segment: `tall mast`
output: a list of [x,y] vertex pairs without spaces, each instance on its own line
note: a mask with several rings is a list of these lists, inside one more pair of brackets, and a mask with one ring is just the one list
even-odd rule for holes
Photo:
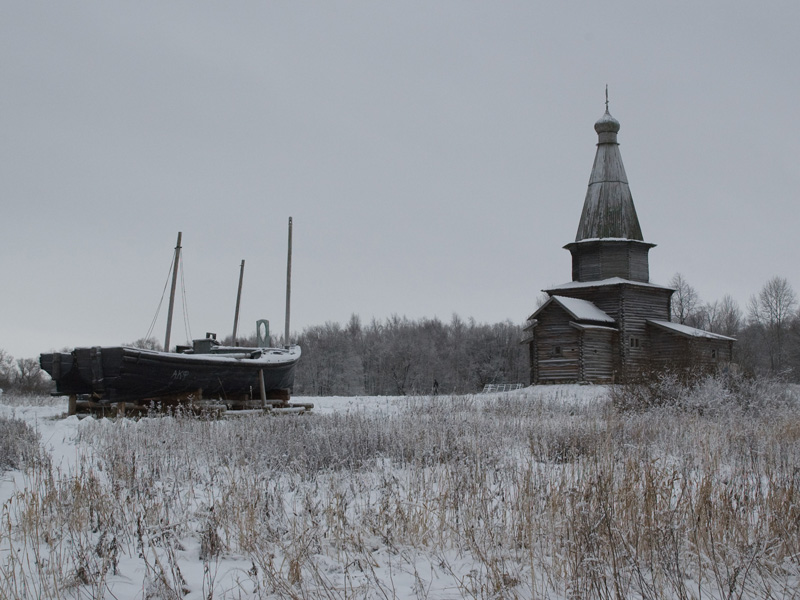
[[291,285],[291,272],[292,250],[292,217],[289,217],[288,228],[288,247],[287,270],[286,297],[285,333],[284,342],[285,346],[289,347],[290,317],[290,307]]
[[178,232],[177,241],[175,249],[175,253],[173,269],[171,290],[166,329],[164,350],[168,352],[170,347],[170,339],[172,322],[177,279],[180,256],[181,246],[182,232]]
[[245,264],[244,258],[241,263],[236,304],[234,321],[232,337],[232,345],[236,347],[236,338],[238,326],[240,303],[242,290],[243,276]]

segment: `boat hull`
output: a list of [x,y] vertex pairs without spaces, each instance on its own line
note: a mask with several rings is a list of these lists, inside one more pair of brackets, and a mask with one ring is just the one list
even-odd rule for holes
[[296,346],[285,349],[246,349],[240,354],[189,354],[160,352],[122,346],[108,347],[77,348],[70,353],[41,354],[40,366],[56,381],[56,395],[86,395],[95,400],[112,402],[133,401],[199,392],[202,398],[227,399],[245,397],[258,398],[260,393],[259,372],[263,373],[265,392],[286,391],[293,387],[296,364],[300,357],[300,348]]

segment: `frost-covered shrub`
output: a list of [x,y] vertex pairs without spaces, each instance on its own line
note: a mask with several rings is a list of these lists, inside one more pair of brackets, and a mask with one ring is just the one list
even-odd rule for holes
[[38,451],[39,435],[26,423],[17,419],[0,416],[0,471],[19,468],[25,462],[35,456]]
[[613,406],[619,410],[646,410],[657,407],[674,406],[680,406],[684,403],[687,389],[690,385],[685,377],[681,377],[673,371],[664,370],[656,373],[640,382],[617,385],[610,387],[610,398]]
[[800,389],[797,385],[789,384],[778,378],[768,375],[764,375],[756,377],[746,377],[740,374],[727,374],[725,380],[726,384],[740,407],[750,411],[758,411],[793,408],[800,406]]
[[749,377],[734,369],[711,374],[702,372],[664,370],[641,382],[614,386],[610,390],[611,404],[620,411],[638,411],[656,408],[675,409],[710,415],[724,413],[728,414],[732,411],[751,413],[755,411],[771,410],[797,405],[800,399],[797,387],[770,376]]

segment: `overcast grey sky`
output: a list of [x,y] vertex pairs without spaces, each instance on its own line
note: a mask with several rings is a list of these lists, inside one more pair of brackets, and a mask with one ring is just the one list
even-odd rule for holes
[[[707,302],[731,293],[743,306],[769,277],[781,274],[799,291],[798,252],[800,169],[800,2],[782,2],[409,2],[51,2],[1,0],[0,5],[0,286],[0,347],[20,358],[67,346],[116,344],[145,336],[162,292],[178,230],[183,232],[187,305],[193,335],[231,333],[240,260],[246,260],[240,332],[253,332],[256,318],[270,318],[274,331],[283,331],[286,221],[294,217],[293,331],[358,314],[366,321],[393,315],[450,319],[453,313],[482,322],[525,321],[541,289],[571,279],[570,254],[561,247],[574,239],[595,151],[594,123],[604,112],[604,85],[609,84],[611,113],[621,122],[620,146],[645,240],[659,245],[650,252],[651,280],[664,284],[679,270]],[[185,339],[179,311],[172,342]],[[165,309],[154,333],[163,340]]]

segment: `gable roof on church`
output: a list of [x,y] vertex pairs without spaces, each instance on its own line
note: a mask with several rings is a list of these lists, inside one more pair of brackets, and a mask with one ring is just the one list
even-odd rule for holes
[[596,331],[617,332],[620,330],[616,327],[611,326],[593,325],[582,323],[574,322],[570,322],[570,326],[577,329],[584,331]]
[[609,113],[607,105],[605,113],[595,124],[595,130],[598,135],[597,151],[590,177],[582,213],[575,241],[612,238],[630,240],[643,241],[643,237],[633,201],[617,140],[620,123]]
[[601,323],[609,323],[614,324],[616,320],[589,301],[580,299],[553,295],[529,317],[529,321],[535,319],[538,314],[551,304],[555,302],[560,306],[574,319],[578,321],[589,321]]

